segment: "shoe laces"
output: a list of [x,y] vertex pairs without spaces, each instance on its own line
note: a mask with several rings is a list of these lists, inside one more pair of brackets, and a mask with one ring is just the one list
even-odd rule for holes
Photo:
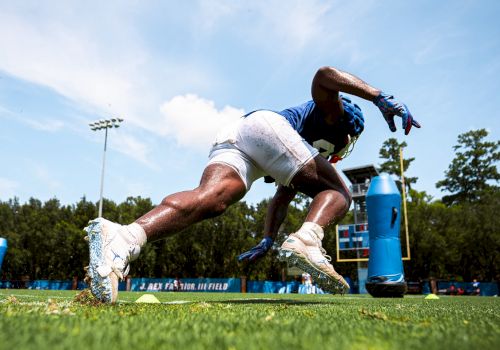
[[113,272],[118,276],[120,280],[125,280],[123,279],[127,276],[130,269],[130,265],[128,263],[123,269],[123,270],[113,264],[112,269]]
[[315,234],[311,233],[309,233],[310,235],[316,243],[323,257],[329,262],[332,260],[331,256],[328,255],[326,251],[322,246],[322,242]]
[[112,261],[110,266],[112,271],[122,280],[127,276],[130,269],[130,265],[129,263],[131,255],[131,247],[129,247],[125,256],[120,256],[122,255],[117,254],[112,250],[113,254],[115,254],[115,258]]
[[324,248],[320,245],[320,247],[319,245],[320,251],[327,261],[330,262],[332,260],[331,256],[329,256]]

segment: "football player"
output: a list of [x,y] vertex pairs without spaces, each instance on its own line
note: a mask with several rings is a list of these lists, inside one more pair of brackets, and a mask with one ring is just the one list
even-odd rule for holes
[[327,158],[337,159],[343,157],[364,129],[364,120],[360,108],[339,93],[346,93],[371,101],[379,108],[391,131],[396,131],[394,116],[401,116],[403,130],[408,134],[413,126],[420,128],[405,105],[399,102],[391,95],[384,93],[351,74],[332,67],[321,67],[312,80],[312,100],[298,106],[279,111],[257,110],[247,114],[219,132],[210,153],[207,165],[202,175],[199,186],[194,189],[169,195],[155,208],[129,225],[120,225],[101,218],[93,219],[85,229],[88,235],[90,256],[88,278],[93,296],[104,302],[111,303],[116,301],[118,292],[118,280],[124,278],[129,270],[129,263],[138,257],[141,248],[146,242],[164,238],[202,220],[220,215],[232,204],[242,199],[255,180],[265,177],[278,183],[277,191],[269,208],[265,227],[266,237],[257,249],[257,254],[251,254],[241,259],[254,259],[268,250],[277,231],[286,214],[286,208],[298,191],[312,198],[305,223],[281,245],[281,256],[308,272],[324,291],[343,292],[350,287],[330,263],[322,244],[324,233],[323,228],[340,220],[347,212],[351,203],[350,192]]

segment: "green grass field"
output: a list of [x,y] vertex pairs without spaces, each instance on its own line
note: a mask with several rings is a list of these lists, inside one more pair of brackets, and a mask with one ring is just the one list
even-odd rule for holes
[[368,296],[294,295],[203,293],[154,293],[162,304],[138,304],[133,302],[143,294],[131,292],[120,294],[120,302],[113,306],[103,305],[95,306],[88,303],[74,301],[75,291],[0,290],[0,349],[200,349],[478,349],[500,349],[500,299],[491,297],[443,297],[439,300],[424,300],[423,296],[408,296],[402,299],[375,299]]

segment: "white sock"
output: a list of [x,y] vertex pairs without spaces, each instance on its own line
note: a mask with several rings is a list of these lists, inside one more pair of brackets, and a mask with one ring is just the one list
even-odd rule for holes
[[315,237],[321,241],[323,241],[322,240],[324,236],[324,232],[323,228],[319,225],[315,223],[311,222],[304,222],[302,226],[297,232],[299,234],[303,232]]
[[145,232],[143,228],[138,224],[134,222],[134,223],[127,225],[126,227],[128,231],[131,235],[133,237],[134,241],[133,243],[137,244],[140,247],[144,246],[147,241],[147,237]]

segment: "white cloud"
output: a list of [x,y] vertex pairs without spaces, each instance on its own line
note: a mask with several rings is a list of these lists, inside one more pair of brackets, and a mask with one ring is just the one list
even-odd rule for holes
[[57,120],[49,120],[39,121],[32,119],[22,119],[25,123],[34,128],[38,130],[44,131],[53,132],[60,130],[64,125],[63,121]]
[[256,47],[256,54],[264,53],[272,58],[283,57],[283,64],[295,60],[302,56],[309,56],[312,52],[317,57],[348,57],[351,64],[357,64],[362,61],[366,61],[366,50],[360,44],[366,33],[365,25],[359,25],[372,17],[375,11],[379,11],[385,6],[374,0],[350,1],[332,0],[328,1],[316,0],[274,0],[255,2],[227,0],[214,0],[210,1],[200,1],[197,11],[193,11],[191,23],[197,41],[209,41],[216,35],[227,32],[245,42],[249,46]]
[[[137,30],[133,11],[128,12],[128,5],[115,7],[103,5],[95,15],[93,8],[72,4],[62,4],[51,6],[39,6],[36,2],[26,5],[0,4],[0,70],[27,81],[47,87],[76,103],[79,108],[92,114],[122,116],[132,125],[139,126],[155,134],[161,118],[159,107],[165,96],[173,96],[178,89],[194,90],[198,87],[206,88],[217,84],[217,80],[202,68],[190,64],[189,60],[152,55]],[[116,141],[119,150],[137,160],[154,167],[148,156],[148,147],[129,134]],[[54,131],[64,126],[60,120],[40,120],[13,117],[38,130]]]
[[[2,68],[11,74],[36,83],[48,86],[65,96],[70,97],[82,102],[92,102],[98,105],[105,104],[116,99],[116,95],[126,95],[129,85],[125,79],[115,72],[120,68],[112,70],[113,64],[104,62],[104,57],[100,57],[99,51],[87,38],[77,35],[62,24],[48,21],[41,23],[30,23],[24,18],[0,14],[0,42],[3,48],[0,52],[0,63]],[[119,65],[119,61],[113,63]]]
[[327,33],[325,26],[326,22],[326,17],[333,4],[317,1],[299,1],[287,2],[286,7],[282,2],[274,2],[271,8],[267,4],[259,9],[264,19],[266,31],[270,29],[274,31],[277,38],[276,42],[284,44],[285,46],[297,51],[310,44],[316,41]]
[[225,0],[214,0],[212,1],[200,1],[198,11],[193,13],[193,26],[195,34],[203,38],[209,37],[219,30],[225,30],[229,27],[231,31],[259,45],[274,49],[278,47],[282,50],[296,52],[321,38],[325,38],[328,11],[332,8],[333,3],[314,0],[309,1],[297,0],[291,0],[286,2],[275,0],[263,2],[253,2]]
[[[101,3],[90,6],[77,3],[40,4],[33,2],[20,5],[0,4],[0,69],[16,77],[51,88],[59,94],[77,103],[79,107],[99,115],[116,115],[124,117],[129,123],[158,135],[171,135],[184,146],[200,149],[209,145],[217,129],[229,120],[241,115],[241,110],[228,106],[218,110],[213,102],[185,92],[192,92],[198,94],[215,89],[223,79],[220,75],[212,73],[208,64],[188,50],[174,54],[156,51],[159,43],[166,46],[177,38],[166,37],[156,38],[152,43],[141,30],[149,31],[140,20],[146,7],[136,2],[119,5]],[[268,53],[277,56],[314,46],[316,51],[333,49],[328,44],[336,34],[335,29],[353,18],[344,18],[344,11],[352,14],[354,5],[347,8],[339,2],[307,1],[296,0],[288,2],[274,1],[267,3],[255,3],[215,0],[211,2],[199,2],[193,10],[185,13],[191,15],[192,22],[188,22],[188,40],[200,32],[212,33],[229,29],[237,35],[263,47]],[[120,151],[152,167],[148,147],[129,134],[118,141]],[[43,130],[54,131],[63,126],[59,121],[42,122],[26,120],[31,126]]]
[[157,165],[151,160],[151,150],[148,145],[140,141],[132,135],[122,132],[115,134],[111,140],[111,146],[116,150],[121,153],[126,155],[142,163],[153,169],[158,169]]
[[214,102],[206,99],[201,98],[193,94],[176,96],[162,105],[161,110],[164,120],[161,132],[173,136],[180,145],[201,150],[207,150],[210,145],[213,141],[217,131],[223,126],[235,121],[244,114],[244,110],[228,106],[226,106],[219,110],[215,106]]
[[5,199],[14,197],[16,195],[16,191],[19,186],[19,183],[15,181],[5,178],[0,178],[0,199]]
[[4,117],[18,121],[28,126],[37,130],[52,132],[58,131],[66,125],[60,120],[54,119],[50,119],[38,120],[21,116],[15,113],[9,109],[4,107],[0,105],[0,116],[4,116]]

